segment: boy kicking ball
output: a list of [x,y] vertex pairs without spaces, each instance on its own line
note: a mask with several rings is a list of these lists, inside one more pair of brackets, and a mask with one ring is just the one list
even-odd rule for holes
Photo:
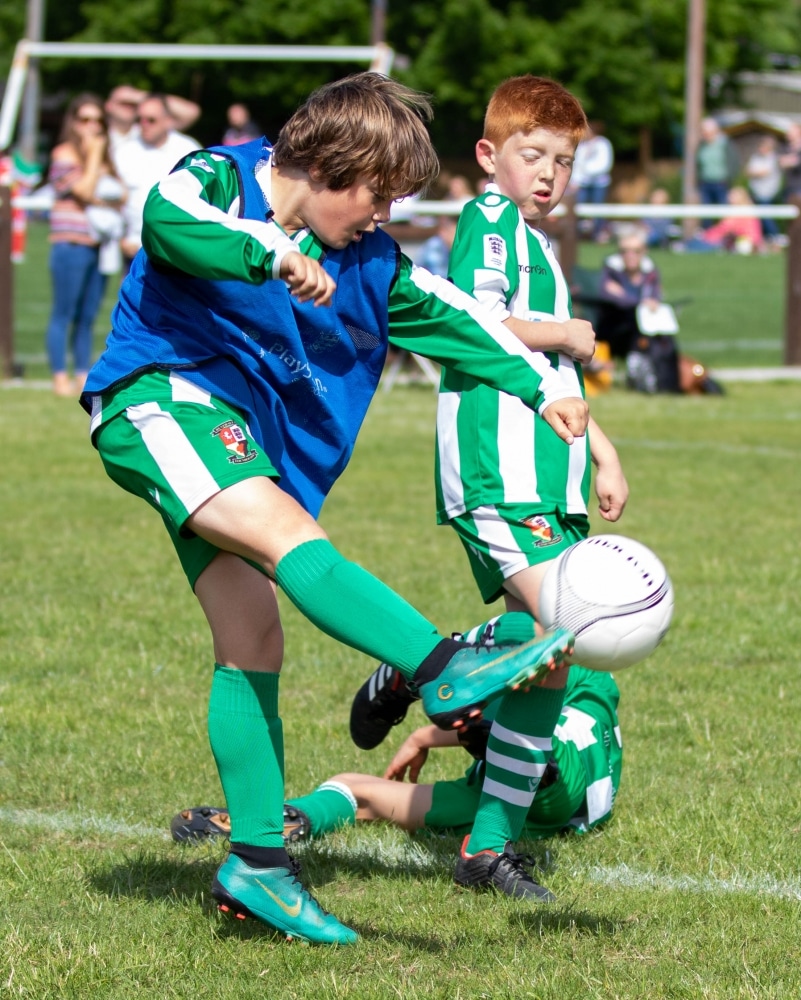
[[[436,487],[439,523],[452,525],[462,542],[484,601],[489,604],[503,596],[506,608],[538,616],[540,586],[551,561],[572,544],[588,536],[590,459],[597,465],[595,484],[601,517],[616,522],[627,501],[628,489],[615,448],[591,418],[587,437],[568,441],[510,395],[450,368],[444,374],[438,403]],[[588,125],[580,102],[556,81],[528,75],[507,80],[496,89],[486,111],[483,136],[476,145],[476,158],[491,180],[483,194],[463,207],[451,253],[449,274],[455,285],[472,294],[538,357],[548,363],[567,391],[583,394],[581,363],[592,359],[595,335],[589,322],[572,318],[569,292],[552,246],[538,225],[560,203],[570,179],[576,147]],[[527,692],[510,693],[499,701],[489,738],[481,797],[470,833],[465,838],[453,873],[458,884],[479,889],[493,887],[520,897],[526,884],[532,899],[544,898],[535,882],[526,880],[512,846],[520,836],[552,754],[552,737],[562,709],[568,670],[558,670]],[[381,742],[393,724],[401,720],[416,692],[399,673],[382,665],[358,692],[351,710],[351,732],[356,745],[367,750]]]
[[585,432],[588,410],[576,387],[566,387],[544,358],[528,352],[505,327],[452,285],[414,267],[378,225],[389,220],[392,201],[428,186],[438,166],[424,123],[431,113],[425,98],[376,73],[363,73],[321,88],[288,120],[273,148],[266,140],[192,153],[150,193],[144,214],[143,245],[121,290],[106,349],[88,377],[81,403],[92,413],[91,435],[110,478],[158,510],[211,629],[215,662],[209,705],[209,737],[231,819],[231,851],[215,875],[212,892],[223,909],[254,917],[295,939],[346,945],[358,935],[322,908],[301,882],[283,843],[283,739],[278,707],[278,679],[285,647],[275,594],[278,586],[313,623],[334,638],[392,665],[419,691],[425,712],[439,727],[461,726],[494,698],[561,664],[573,638],[563,630],[512,648],[492,649],[448,640],[405,601],[335,549],[316,521],[323,500],[349,460],[360,425],[380,378],[389,342],[517,394],[568,442]]
[[[489,720],[500,703],[496,702],[486,708],[487,718],[458,734],[427,725],[416,730],[402,743],[382,777],[361,773],[345,773],[332,776],[307,795],[287,800],[284,809],[284,836],[288,843],[320,837],[342,827],[365,821],[386,821],[409,831],[468,832],[473,828],[480,801],[486,761]],[[571,666],[565,689],[564,702],[553,738],[553,753],[525,819],[523,833],[527,839],[542,839],[568,831],[581,833],[605,823],[611,815],[621,779],[622,745],[617,713],[619,692],[611,674]],[[493,886],[509,896],[545,902],[553,901],[552,892],[537,883],[527,870],[531,860],[510,847],[503,863],[491,857],[487,866],[495,864]],[[181,811],[172,822],[172,836],[178,841],[193,841],[230,834],[226,810],[198,807]],[[417,782],[431,749],[462,745],[475,759],[463,777],[426,784]],[[512,611],[476,629],[467,637],[491,643],[533,632],[533,621],[529,615]]]

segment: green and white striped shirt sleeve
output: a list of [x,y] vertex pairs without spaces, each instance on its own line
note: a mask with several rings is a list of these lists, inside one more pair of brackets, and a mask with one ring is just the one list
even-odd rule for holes
[[239,280],[256,285],[278,276],[282,260],[289,252],[300,252],[301,246],[288,237],[276,222],[238,218],[241,194],[234,164],[225,157],[205,151],[198,151],[185,159],[183,166],[151,189],[144,209],[143,247],[152,261],[199,277],[214,280]]
[[430,358],[446,367],[474,378],[496,389],[518,397],[541,412],[554,401],[578,395],[573,389],[564,385],[558,374],[543,355],[529,351],[501,322],[497,320],[473,298],[450,283],[411,263],[409,259],[402,255],[399,276],[390,294],[390,339],[396,346]]

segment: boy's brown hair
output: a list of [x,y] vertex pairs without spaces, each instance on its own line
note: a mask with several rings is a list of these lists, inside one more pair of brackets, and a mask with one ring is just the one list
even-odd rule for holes
[[557,82],[548,78],[528,75],[508,79],[497,87],[489,102],[485,116],[483,137],[499,148],[513,135],[519,132],[528,133],[539,127],[554,132],[567,133],[578,143],[583,137],[588,127],[586,115],[578,99]]
[[363,72],[325,85],[311,94],[280,131],[273,153],[276,164],[293,166],[308,172],[314,169],[329,189],[340,190],[353,184],[359,176],[367,176],[375,182],[379,194],[395,199],[427,188],[437,175],[440,167],[425,124],[433,116],[428,97],[376,72]]

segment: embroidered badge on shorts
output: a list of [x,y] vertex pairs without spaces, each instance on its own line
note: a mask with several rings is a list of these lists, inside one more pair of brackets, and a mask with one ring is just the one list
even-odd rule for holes
[[248,447],[247,437],[239,425],[233,420],[229,420],[214,428],[211,434],[219,438],[229,452],[228,461],[233,464],[239,464],[253,460],[257,455],[256,450]]
[[540,515],[533,515],[529,517],[522,519],[520,523],[528,527],[531,531],[535,538],[534,545],[537,547],[544,547],[559,543],[563,538],[563,534],[554,534],[552,527],[544,516]]

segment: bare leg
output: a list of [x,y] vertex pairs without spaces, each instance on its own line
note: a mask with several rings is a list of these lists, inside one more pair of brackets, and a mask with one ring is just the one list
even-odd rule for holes
[[315,520],[292,498],[267,477],[254,477],[232,485],[211,497],[188,519],[187,526],[200,536],[224,550],[244,556],[263,566],[270,577],[274,577],[276,564],[290,551],[304,542],[328,537]]
[[356,773],[343,773],[329,779],[346,785],[353,792],[358,804],[357,821],[386,820],[412,833],[425,825],[425,817],[432,805],[433,785],[393,781],[371,775]]
[[237,556],[227,552],[221,552],[200,576],[196,584],[195,591],[209,623],[213,637],[215,661],[221,665],[250,671],[278,673],[281,668],[284,644],[278,609],[275,584],[263,574]]

